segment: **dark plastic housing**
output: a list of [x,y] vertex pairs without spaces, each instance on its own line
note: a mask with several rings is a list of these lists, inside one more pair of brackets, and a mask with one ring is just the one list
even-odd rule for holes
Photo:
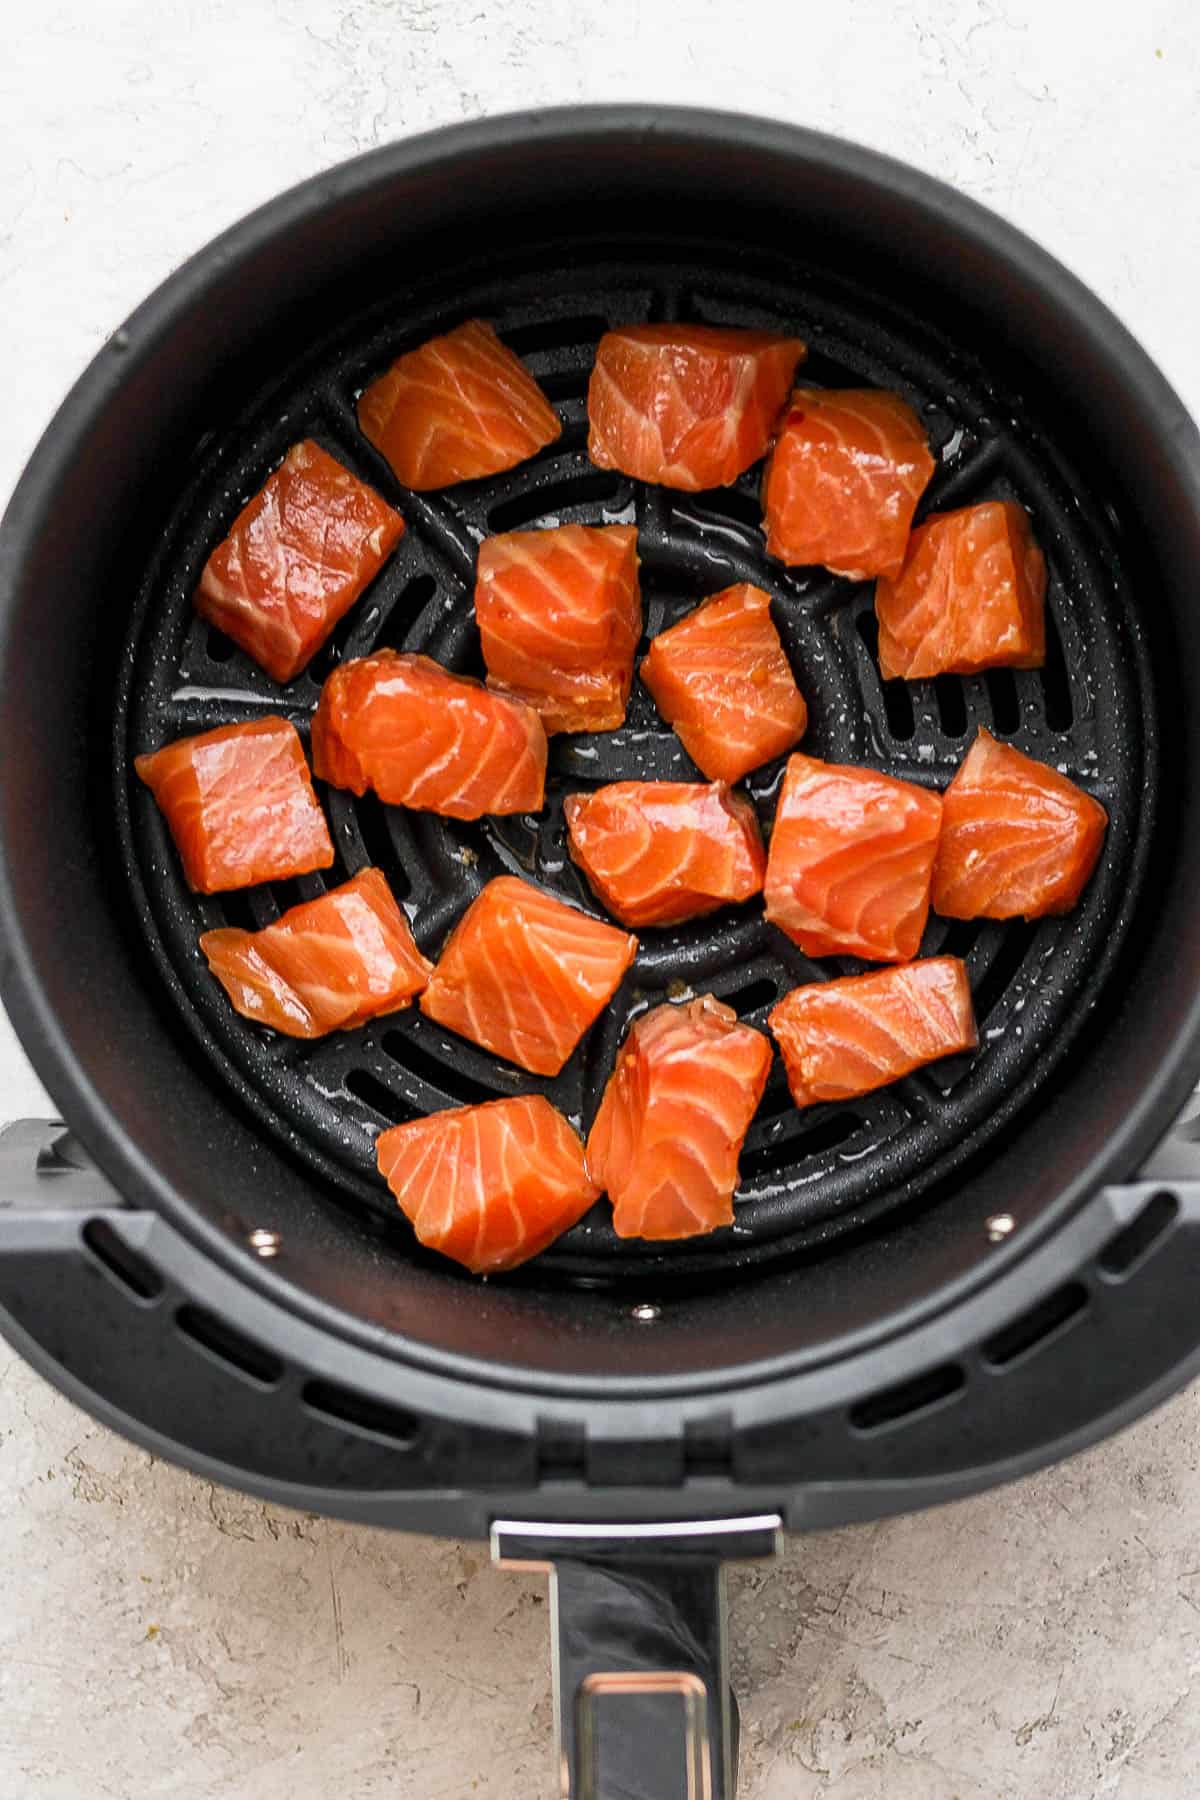
[[[496,1488],[564,1516],[593,1507],[675,1513],[733,1486],[801,1522],[862,1515],[966,1489],[1084,1439],[1181,1379],[1200,1336],[1175,1287],[1188,1259],[1112,1244],[1155,1190],[1128,1187],[1200,1075],[1200,714],[1189,685],[1200,664],[1198,439],[1181,403],[1120,324],[1061,267],[996,218],[903,166],[811,133],[720,115],[619,107],[514,117],[414,139],[339,168],[267,206],[185,266],[117,333],[68,398],[31,461],[0,533],[0,987],[23,1041],[69,1123],[131,1213],[105,1206],[95,1187],[50,1230],[43,1184],[94,1180],[67,1169],[39,1186],[40,1228],[0,1214],[1,1297],[19,1341],[108,1417],[257,1489],[432,1529],[483,1530]],[[903,1173],[867,1199],[849,1232],[779,1237],[767,1253],[688,1273],[685,1258],[638,1270],[638,1284],[582,1285],[567,1266],[483,1287],[407,1250],[368,1210],[333,1200],[334,1181],[290,1126],[269,1127],[245,1069],[186,1030],[138,925],[127,853],[114,825],[113,717],[132,600],[213,437],[371,297],[419,308],[489,267],[607,256],[635,284],[646,260],[675,256],[709,272],[767,266],[786,284],[800,259],[890,313],[898,302],[946,345],[972,393],[983,383],[1053,426],[1053,454],[1103,512],[1107,578],[1136,601],[1121,672],[1141,697],[1128,720],[1148,820],[1126,880],[1075,979],[1111,958],[1064,1055],[1039,1063],[999,1130],[946,1141],[923,1192]],[[1069,654],[1046,695],[1049,727],[1069,691]],[[170,1347],[170,1408],[150,1376]],[[1170,1240],[1188,1246],[1196,1235],[1186,1206]],[[998,682],[988,704],[1009,717],[1014,696]],[[253,1233],[269,1232],[278,1254],[256,1254]],[[230,1382],[245,1404],[221,1407]]]

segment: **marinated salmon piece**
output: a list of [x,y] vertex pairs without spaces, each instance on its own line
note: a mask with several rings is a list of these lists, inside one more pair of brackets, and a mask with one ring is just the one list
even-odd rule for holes
[[766,916],[812,957],[843,954],[879,961],[903,961],[917,955],[929,910],[931,880],[942,815],[941,796],[864,767],[827,764],[797,753],[789,760],[772,833],[764,887]]
[[943,797],[942,831],[933,877],[933,909],[945,917],[1005,919],[1067,913],[1075,906],[1098,861],[1109,819],[1103,806],[1056,770],[997,740],[983,728]]
[[405,1007],[426,985],[433,966],[418,951],[408,924],[379,869],[371,868],[315,899],[289,908],[277,921],[257,931],[223,927],[203,934],[199,941],[212,973],[224,988],[235,1010],[252,1021],[293,1037],[311,1039]]
[[995,666],[1038,668],[1045,660],[1044,604],[1047,580],[1045,560],[1033,536],[1029,514],[1013,501],[994,501],[931,516],[911,533],[905,564],[895,579],[880,579],[874,602],[879,626],[879,662],[883,678],[924,679],[943,673],[970,674]]
[[419,492],[510,470],[559,438],[563,427],[555,411],[520,359],[500,341],[491,325],[473,319],[399,357],[388,370],[365,389],[358,402],[358,422],[365,436],[381,452],[402,484]]
[[583,1035],[611,999],[637,951],[637,939],[579,911],[526,882],[500,876],[487,884],[451,933],[419,1005],[428,1017],[524,1069],[543,1075],[558,1074]]
[[750,802],[720,782],[712,785],[633,781],[610,784],[590,794],[569,795],[564,804],[571,855],[606,908],[627,926],[665,925],[709,913],[724,904],[742,902],[761,891],[766,860],[756,814]]
[[198,613],[225,633],[277,681],[288,682],[301,671],[377,573],[404,533],[404,521],[382,498],[310,439],[295,445],[258,494],[239,513],[229,533],[207,560],[194,601]]
[[903,966],[795,988],[772,1009],[768,1022],[783,1055],[790,1091],[797,1107],[849,1099],[873,1091],[943,1057],[975,1048],[978,1040],[966,965],[950,956],[912,962]]
[[588,1172],[610,1194],[616,1235],[654,1240],[682,1239],[731,1225],[741,1147],[764,1090],[772,1058],[771,1044],[761,1032],[739,1022],[734,1011],[708,994],[683,1005],[662,1004],[636,1021],[625,1040],[588,1139]]
[[295,726],[282,717],[268,716],[246,724],[231,725],[177,741],[153,753],[135,757],[136,773],[151,790],[171,830],[190,886],[197,892],[213,893],[291,877],[332,866],[334,850]]
[[586,1172],[583,1145],[566,1120],[542,1095],[525,1095],[437,1113],[384,1131],[376,1142],[378,1168],[422,1243],[481,1275],[512,1269],[538,1254],[580,1219],[600,1194]]
[[427,657],[384,649],[337,666],[324,683],[312,728],[313,764],[318,777],[361,796],[369,787],[385,802],[463,820],[537,810],[543,805],[547,744],[537,713],[520,702],[489,691],[481,682],[452,674]]
[[851,579],[897,575],[903,564],[914,512],[936,466],[917,416],[899,396],[882,390],[795,390],[767,468],[763,493],[768,551],[788,565],[820,565]]
[[689,324],[660,323],[627,326],[605,333],[599,344],[588,391],[589,457],[598,467],[619,470],[640,480],[690,492],[730,485],[767,451],[806,345],[801,340],[770,332]]
[[636,527],[564,525],[553,529],[506,533],[486,538],[479,550],[475,605],[490,688],[520,699],[537,710],[547,733],[611,731],[623,723],[633,676],[633,658],[642,630]]
[[792,748],[806,730],[807,710],[771,616],[769,593],[747,582],[722,590],[654,639],[639,672],[664,719],[672,726],[694,764],[711,779],[734,783],[751,770]]

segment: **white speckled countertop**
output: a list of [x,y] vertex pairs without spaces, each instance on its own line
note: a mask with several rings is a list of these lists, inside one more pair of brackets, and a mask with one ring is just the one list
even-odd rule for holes
[[[1190,0],[844,0],[840,5],[702,0],[531,0],[510,9],[470,0],[49,1],[8,27],[0,75],[0,297],[4,319],[0,494],[6,494],[65,387],[117,322],[186,254],[256,203],[335,160],[418,128],[515,106],[648,97],[761,111],[846,134],[915,162],[1003,211],[1071,264],[1129,323],[1200,411],[1199,46]],[[480,1547],[388,1536],[267,1508],[161,1465],[89,1421],[0,1345],[0,1794],[7,1800],[324,1800],[552,1799],[545,1603],[538,1578],[493,1572]],[[781,1564],[732,1577],[733,1670],[744,1713],[742,1800],[1179,1800],[1196,1793],[1200,1748],[1200,1403],[1187,1393],[1115,1442],[1010,1490],[909,1520],[793,1541]],[[0,1019],[0,1120],[49,1109],[45,1096]]]

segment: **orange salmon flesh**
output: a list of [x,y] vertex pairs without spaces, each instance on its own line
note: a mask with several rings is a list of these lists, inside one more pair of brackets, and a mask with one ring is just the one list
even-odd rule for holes
[[339,665],[325,681],[312,728],[313,769],[321,779],[360,795],[372,788],[384,802],[464,820],[537,810],[543,805],[547,747],[545,733],[537,713],[518,701],[491,692],[480,682],[450,673],[426,656],[383,649]]
[[924,679],[943,673],[972,674],[996,666],[1039,668],[1045,661],[1044,605],[1047,581],[1045,559],[1034,539],[1028,513],[1013,501],[996,501],[931,516],[912,532],[904,565],[894,579],[881,579],[876,586],[880,670],[884,678]]
[[770,613],[770,595],[752,584],[738,584],[712,597],[654,639],[640,670],[641,680],[697,767],[711,779],[733,783],[764,763],[794,747],[807,726],[807,710]]
[[257,495],[241,510],[227,536],[207,560],[194,601],[197,612],[228,636],[279,683],[289,682],[302,670],[378,572],[405,532],[402,517],[311,439],[294,446]]
[[709,785],[662,782],[624,782],[608,785],[590,794],[568,796],[564,805],[571,857],[583,870],[595,894],[616,918],[631,927],[669,924],[706,914],[725,904],[742,902],[761,891],[766,860],[754,806],[719,782]]
[[888,1084],[926,1064],[977,1047],[977,1033],[966,966],[956,957],[940,957],[794,989],[771,1010],[768,1022],[782,1053],[792,1098],[797,1107],[854,1098]]
[[363,1024],[367,1019],[404,1008],[425,987],[433,967],[418,951],[408,924],[379,869],[370,868],[315,899],[289,908],[278,920],[256,931],[225,927],[201,935],[200,948],[235,1009],[247,1019],[293,1037],[310,1039]]
[[362,393],[357,406],[360,429],[390,465],[400,483],[416,491],[432,490],[510,470],[559,438],[562,428],[558,416],[520,359],[502,343],[489,323],[473,319],[401,356]]
[[826,764],[798,753],[789,760],[775,818],[764,885],[766,915],[810,956],[853,955],[876,961],[905,961],[917,954],[929,911],[931,881],[942,815],[941,796],[864,767]]
[[618,470],[643,481],[691,492],[728,485],[766,453],[806,346],[800,340],[766,332],[688,324],[646,324],[610,330],[600,340],[588,391],[589,457],[597,467]]
[[171,830],[190,886],[197,892],[213,893],[291,877],[332,866],[334,849],[295,727],[285,719],[269,715],[246,724],[228,726],[177,741],[153,753],[135,757],[135,772],[150,789]]
[[611,999],[637,952],[637,939],[570,906],[526,882],[512,877],[498,877],[487,884],[452,931],[419,1004],[424,1014],[462,1036],[536,1074],[553,1075],[560,1071],[583,1035]]
[[615,730],[623,723],[633,677],[634,652],[643,630],[635,527],[566,525],[552,529],[506,533],[486,538],[479,551],[474,604],[490,688],[523,701],[539,714],[547,733]]
[[457,1261],[477,1275],[510,1270],[538,1254],[581,1217],[596,1200],[600,1191],[587,1175],[582,1144],[564,1117],[541,1095],[527,1095],[437,1113],[384,1131],[375,1144],[378,1166],[421,1243]]
[[617,1236],[664,1240],[690,1237],[731,1224],[740,1150],[769,1075],[772,1051],[764,1034],[739,1022],[734,1011],[707,994],[683,1005],[662,1004],[636,1021],[624,1042],[588,1139],[588,1171],[609,1193]]
[[936,466],[917,416],[899,396],[881,390],[795,390],[767,468],[763,492],[768,551],[788,565],[823,565],[836,574],[859,580],[881,575],[896,576],[903,563],[914,512]]
[[994,738],[983,728],[943,798],[943,825],[933,877],[933,909],[945,917],[1005,919],[1067,913],[1076,905],[1100,855],[1109,821],[1104,807],[1064,775]]

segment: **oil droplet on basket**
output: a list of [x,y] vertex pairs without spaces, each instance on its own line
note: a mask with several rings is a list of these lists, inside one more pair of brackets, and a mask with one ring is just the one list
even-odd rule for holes
[[171,700],[178,702],[198,700],[249,705],[279,709],[280,702],[277,695],[259,694],[244,689],[185,684],[171,691]]
[[329,1086],[323,1083],[310,1073],[309,1080],[314,1089],[326,1099],[332,1101],[340,1100],[345,1098],[345,1092],[341,1085]]
[[855,1149],[843,1149],[838,1152],[838,1160],[844,1163],[854,1163],[871,1154],[875,1146],[869,1142],[866,1146]]
[[[709,519],[702,519],[693,515],[686,518],[686,525],[704,538],[712,537],[729,542],[739,548],[744,548],[748,528],[729,525]],[[709,553],[705,559],[717,566],[721,566],[722,559]]]

